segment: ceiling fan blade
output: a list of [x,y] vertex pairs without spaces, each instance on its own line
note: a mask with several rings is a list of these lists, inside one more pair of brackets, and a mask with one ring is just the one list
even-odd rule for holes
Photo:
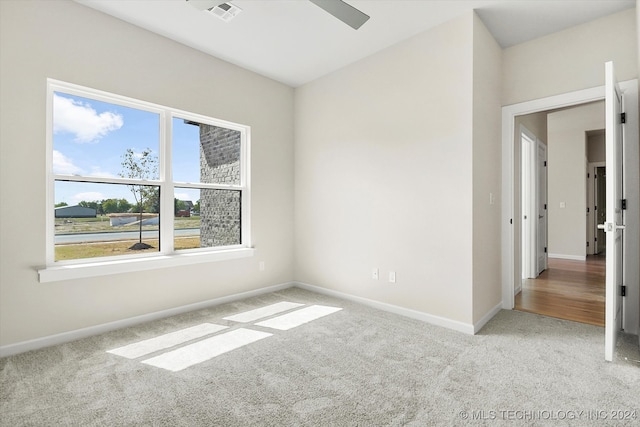
[[187,0],[187,2],[197,9],[201,11],[202,11],[214,8],[224,3],[226,3],[226,1],[214,0]]
[[362,26],[370,17],[359,10],[341,0],[308,0],[310,1],[338,19],[342,21],[356,30]]

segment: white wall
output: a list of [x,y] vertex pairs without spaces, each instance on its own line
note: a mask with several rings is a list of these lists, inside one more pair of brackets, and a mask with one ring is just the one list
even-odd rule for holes
[[[292,277],[293,217],[293,89],[70,1],[4,1],[0,3],[0,84],[2,120],[0,130],[0,345],[6,345],[232,294],[290,281]],[[45,93],[47,77],[53,78],[252,126],[252,227],[257,256],[253,258],[81,280],[39,284],[35,268],[45,265]],[[266,261],[266,271],[259,272],[258,261]]]
[[[499,207],[500,175],[500,68],[501,50],[478,18],[471,12],[298,89],[296,93],[296,181],[295,189],[296,223],[295,278],[299,281],[469,325],[479,321],[500,303]],[[387,281],[389,271],[397,272],[397,283],[392,284]],[[380,268],[380,280],[371,280],[372,268]],[[495,194],[495,204],[489,205],[489,193]]]
[[473,202],[473,322],[476,323],[502,301],[500,280],[501,256],[500,237],[501,147],[500,142],[501,114],[500,92],[501,88],[501,70],[502,50],[477,15],[474,15],[473,26]]
[[604,62],[615,61],[618,79],[622,81],[636,78],[638,69],[636,39],[636,19],[634,9],[628,9],[621,12],[508,48],[503,51],[503,78],[502,94],[503,106],[603,85],[604,79]]
[[587,158],[589,163],[598,162],[606,162],[605,147],[605,136],[604,132],[595,132],[587,136]]
[[[548,224],[549,228],[548,247],[549,257],[569,258],[586,258],[586,209],[587,205],[586,168],[586,132],[604,128],[604,102],[599,102],[547,114],[548,140],[547,146],[548,166]],[[565,207],[560,206],[563,202]]]
[[[472,123],[473,15],[469,13],[297,89],[295,96],[296,147],[295,152],[295,280],[468,324],[472,322],[473,178]],[[387,282],[389,270],[397,272],[397,284]],[[371,269],[380,268],[380,280],[371,280]]]

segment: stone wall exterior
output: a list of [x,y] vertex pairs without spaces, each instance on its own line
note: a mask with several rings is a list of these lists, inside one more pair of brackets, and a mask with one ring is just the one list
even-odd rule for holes
[[[200,247],[211,247],[241,244],[241,191],[232,190],[202,189],[200,195],[200,215],[201,219],[200,234]],[[200,166],[201,182],[206,183],[237,185],[241,183],[240,167],[241,149],[241,133],[238,131],[200,123]]]

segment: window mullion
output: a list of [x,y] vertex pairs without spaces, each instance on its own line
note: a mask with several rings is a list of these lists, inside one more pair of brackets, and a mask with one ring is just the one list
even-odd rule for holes
[[55,196],[54,192],[55,184],[53,169],[53,96],[54,90],[50,85],[47,90],[46,99],[47,110],[46,121],[46,147],[47,151],[46,170],[46,195],[45,199],[46,207],[46,264],[51,266],[55,261],[55,212],[54,208],[55,202]]
[[250,129],[246,129],[246,131],[242,133],[241,140],[241,184],[242,188],[241,197],[241,244],[248,247],[252,246],[251,236],[250,203],[251,199],[250,194],[250,173],[251,157],[249,139],[250,141]]
[[174,186],[172,180],[172,173],[171,169],[172,161],[172,116],[169,111],[164,111],[160,116],[161,125],[160,134],[160,169],[161,191],[161,207],[160,236],[161,246],[160,248],[162,253],[174,253]]

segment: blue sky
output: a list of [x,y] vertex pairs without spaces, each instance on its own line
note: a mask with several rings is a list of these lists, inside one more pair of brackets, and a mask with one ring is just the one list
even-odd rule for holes
[[[129,147],[137,154],[148,148],[157,156],[159,152],[159,116],[154,113],[56,92],[54,96],[53,141],[53,161],[54,173],[87,176],[120,177],[122,156]],[[173,166],[174,180],[199,183],[199,127],[185,124],[183,120],[176,118],[173,121]],[[134,203],[133,195],[127,186],[70,182],[57,182],[55,188],[55,203],[65,202],[70,205],[74,205],[81,201],[96,201],[111,198],[124,198]],[[181,200],[190,200],[195,203],[199,198],[199,190],[181,189],[177,188],[174,196]]]

